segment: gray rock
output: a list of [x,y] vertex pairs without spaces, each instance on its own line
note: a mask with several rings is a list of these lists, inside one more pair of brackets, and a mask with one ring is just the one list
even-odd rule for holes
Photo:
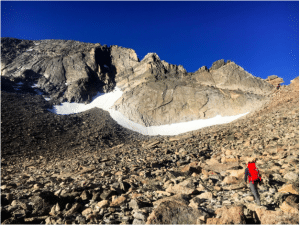
[[299,174],[298,174],[294,172],[290,172],[286,174],[285,173],[284,178],[288,180],[295,181],[298,179],[299,179]]
[[225,65],[225,63],[224,59],[220,59],[220,60],[214,62],[209,70],[216,70]]
[[154,209],[147,219],[147,224],[163,224],[161,223],[170,224],[195,224],[197,223],[197,219],[202,216],[208,216],[208,214],[200,209],[195,209],[190,207],[185,204],[180,202],[170,201],[166,201],[161,203],[158,207]]
[[150,204],[148,202],[144,202],[137,199],[132,199],[129,203],[129,208],[135,209],[139,209],[144,207],[148,207]]
[[133,215],[134,218],[137,219],[141,220],[145,222],[147,218],[147,216],[144,212],[140,211],[136,211]]
[[110,198],[111,196],[116,194],[116,191],[108,190],[107,190],[103,191],[103,192],[100,196],[101,199],[106,200]]
[[271,75],[270,77],[269,75],[267,79],[269,80],[273,80],[279,77],[276,75]]
[[146,221],[142,220],[135,218],[132,223],[133,224],[145,224],[145,222]]
[[129,119],[145,126],[159,125],[211,118],[217,115],[230,116],[252,111],[265,103],[268,99],[267,95],[275,88],[265,81],[250,74],[233,62],[225,63],[223,59],[216,61],[209,70],[204,66],[194,73],[187,73],[184,67],[170,64],[162,60],[154,53],[148,53],[140,62],[134,50],[117,46],[105,47],[99,44],[83,43],[75,41],[54,40],[28,41],[14,40],[7,38],[3,38],[1,43],[3,51],[1,59],[3,66],[1,70],[2,76],[13,78],[17,77],[28,84],[38,83],[40,90],[51,97],[53,103],[57,104],[64,101],[73,102],[89,102],[97,92],[109,92],[116,86],[122,89],[125,93],[115,104],[115,108]]

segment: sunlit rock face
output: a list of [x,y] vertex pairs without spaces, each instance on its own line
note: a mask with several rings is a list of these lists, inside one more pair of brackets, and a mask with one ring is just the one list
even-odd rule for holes
[[126,92],[122,96],[115,104],[115,109],[123,114],[131,120],[138,123],[148,126],[169,124],[194,120],[211,118],[217,115],[226,116],[236,115],[249,112],[263,105],[269,98],[268,96],[274,87],[265,81],[250,74],[233,62],[215,64],[209,69],[202,67],[197,71],[193,73],[187,73],[183,67],[169,64],[160,60],[156,54],[150,53],[129,72],[124,77],[124,73],[117,84]]
[[267,101],[274,87],[263,79],[255,77],[233,62],[221,60],[214,62],[209,70],[205,65],[193,73],[189,73],[180,65],[173,65],[161,60],[156,53],[148,53],[141,61],[134,50],[114,45],[109,47],[105,45],[62,40],[50,40],[32,41],[9,38],[1,38],[1,45],[2,52],[1,59],[1,75],[15,80],[37,84],[40,90],[55,104],[66,102],[89,103],[98,92],[105,93],[111,92],[116,86],[123,91],[123,95],[115,102],[113,109],[118,111],[132,121],[145,126],[152,126],[191,121],[199,119],[208,119],[218,115],[225,116],[232,116],[252,111],[261,106]]

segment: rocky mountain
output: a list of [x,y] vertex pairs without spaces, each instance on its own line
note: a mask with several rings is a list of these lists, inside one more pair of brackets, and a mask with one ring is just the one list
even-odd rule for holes
[[99,92],[109,92],[116,87],[120,87],[125,94],[115,103],[114,108],[131,120],[145,126],[160,125],[194,120],[211,118],[217,115],[230,116],[252,111],[263,105],[269,98],[275,86],[260,78],[255,77],[233,62],[221,60],[215,61],[209,70],[205,65],[193,73],[188,73],[182,66],[172,65],[162,60],[154,53],[149,53],[140,62],[134,50],[117,46],[103,46],[99,44],[83,43],[76,41],[52,40],[31,41],[8,38],[1,38],[1,76],[17,82],[22,82],[30,86],[37,84],[44,95],[51,98],[51,103],[58,104],[62,102],[88,102]]
[[[24,86],[18,91],[13,90],[14,82],[2,77],[1,84],[1,223],[8,224],[187,224],[299,224],[299,77],[293,80],[290,85],[281,87],[270,95],[270,100],[257,110],[229,124],[218,125],[175,136],[165,136],[147,137],[121,127],[103,110],[96,108],[74,115],[57,115],[48,111],[50,103]],[[258,186],[262,206],[257,206],[247,184],[243,180],[246,163],[255,158],[262,177],[262,184]]]

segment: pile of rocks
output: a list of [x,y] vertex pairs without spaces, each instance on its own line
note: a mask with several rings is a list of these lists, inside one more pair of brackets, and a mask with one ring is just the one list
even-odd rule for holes
[[[182,135],[170,137],[155,137],[147,139],[136,139],[131,143],[125,142],[99,148],[84,148],[80,151],[70,151],[61,158],[55,153],[46,156],[36,151],[36,157],[29,158],[24,157],[19,160],[11,160],[9,156],[2,157],[1,166],[1,222],[7,224],[18,223],[27,224],[31,223],[62,224],[154,224],[162,223],[173,224],[218,224],[233,223],[237,224],[254,223],[299,223],[299,90],[291,86],[286,86],[273,94],[273,100],[257,111],[230,124],[209,127]],[[257,165],[262,175],[263,184],[259,186],[259,192],[263,206],[257,206],[249,189],[243,180],[246,163],[254,158],[257,158]]]

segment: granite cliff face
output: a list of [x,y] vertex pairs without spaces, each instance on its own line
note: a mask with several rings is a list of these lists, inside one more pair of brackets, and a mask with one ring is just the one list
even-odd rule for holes
[[187,73],[185,69],[181,66],[172,65],[160,60],[158,56],[154,53],[150,53],[140,62],[138,62],[132,67],[130,72],[117,73],[117,86],[121,87],[125,92],[122,97],[115,104],[115,109],[119,111],[131,120],[146,126],[169,124],[194,120],[211,118],[217,115],[228,116],[249,112],[261,106],[268,100],[268,95],[273,91],[273,86],[261,79],[253,76],[237,65],[233,62],[226,63],[222,60],[216,61],[209,70],[204,66],[194,73]]
[[52,40],[31,41],[8,38],[1,38],[1,45],[2,52],[1,59],[1,75],[16,81],[21,81],[32,85],[36,83],[46,96],[50,96],[52,103],[58,104],[65,101],[72,102],[83,102],[90,101],[97,92],[109,92],[117,86],[124,92],[123,96],[115,103],[114,108],[119,111],[131,120],[145,126],[158,125],[201,119],[211,118],[217,115],[228,116],[235,115],[251,111],[263,105],[267,100],[274,87],[265,80],[255,77],[233,62],[221,60],[215,61],[209,70],[205,65],[193,73],[189,73],[180,65],[173,65],[161,60],[156,53],[148,53],[140,62],[134,50],[113,45],[109,47],[98,44],[84,43],[76,41]]
[[2,52],[1,59],[1,75],[38,85],[45,94],[51,96],[54,102],[62,102],[66,101],[73,102],[84,102],[99,91],[105,92],[110,91],[114,88],[113,75],[114,68],[111,65],[108,48],[99,44],[82,43],[77,41],[51,40],[31,41],[5,38],[1,38],[1,45]]

